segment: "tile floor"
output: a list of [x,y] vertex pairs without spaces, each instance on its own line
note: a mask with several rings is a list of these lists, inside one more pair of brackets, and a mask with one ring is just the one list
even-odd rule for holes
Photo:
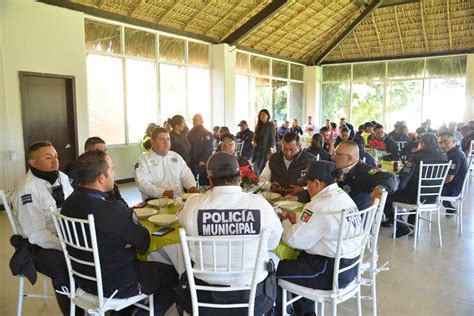
[[[378,274],[378,303],[379,315],[474,315],[474,218],[473,214],[474,202],[474,176],[471,176],[471,183],[469,192],[464,205],[464,234],[460,237],[453,218],[442,218],[443,248],[439,248],[436,230],[430,232],[424,227],[417,250],[412,249],[413,241],[412,237],[404,237],[398,240],[393,240],[390,234],[391,230],[387,228],[382,228],[379,243],[380,255],[379,264],[389,261],[390,271]],[[16,315],[18,279],[11,276],[8,263],[13,251],[9,243],[10,229],[5,212],[0,212],[0,315]],[[45,304],[42,299],[26,299],[23,305],[24,315],[59,315],[59,310],[54,299]],[[140,197],[134,183],[121,185],[121,191],[127,201],[132,205],[140,201]],[[355,301],[351,300],[339,306],[339,315],[356,315]],[[364,301],[363,306],[363,314],[371,314],[370,301]],[[39,291],[42,285],[37,283],[33,290]],[[26,282],[26,290],[31,291],[33,287]],[[327,312],[330,312],[331,306],[327,306]]]

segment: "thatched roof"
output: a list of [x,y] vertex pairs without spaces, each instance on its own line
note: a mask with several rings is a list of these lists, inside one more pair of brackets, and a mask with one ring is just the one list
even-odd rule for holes
[[225,42],[241,48],[308,64],[429,55],[434,54],[466,53],[474,52],[474,0],[326,0],[319,1],[309,0],[266,0],[262,1],[252,0],[167,0],[41,0],[44,2],[83,11],[90,14],[202,39],[215,43]]

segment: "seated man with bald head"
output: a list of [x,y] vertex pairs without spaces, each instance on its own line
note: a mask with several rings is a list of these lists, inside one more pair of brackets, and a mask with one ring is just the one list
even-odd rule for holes
[[[397,186],[397,180],[392,174],[380,171],[378,168],[370,166],[360,161],[359,156],[359,147],[354,141],[342,141],[336,148],[333,157],[337,167],[343,170],[343,178],[339,185],[354,201],[360,210],[366,209],[371,203],[371,195],[384,188],[389,193],[394,192]],[[377,188],[376,192],[373,190]]]

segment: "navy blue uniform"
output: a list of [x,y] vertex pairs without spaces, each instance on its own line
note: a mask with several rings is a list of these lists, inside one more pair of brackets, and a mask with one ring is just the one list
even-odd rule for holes
[[377,167],[377,165],[374,158],[367,152],[359,147],[359,157],[362,162],[365,157],[365,163],[370,166],[375,167]]
[[464,179],[468,167],[467,164],[467,160],[465,155],[458,146],[456,146],[447,152],[448,161],[449,160],[452,162],[448,174],[454,176],[452,181],[444,184],[442,192],[442,196],[458,196],[461,192]]
[[397,186],[397,180],[392,174],[380,171],[379,169],[368,165],[362,162],[358,162],[349,172],[344,174],[343,181],[338,183],[341,188],[349,194],[349,196],[353,199],[359,210],[367,209],[370,205],[370,196],[373,189],[377,186],[383,186],[387,192],[391,193],[394,192]]
[[461,147],[464,153],[468,152],[469,153],[471,145],[471,141],[473,141],[474,139],[474,132],[471,132],[469,135],[461,140]]
[[[156,262],[142,262],[137,259],[137,251],[144,252],[148,249],[150,242],[150,235],[147,229],[140,224],[133,211],[117,200],[108,200],[108,194],[96,190],[79,187],[64,202],[61,212],[65,216],[82,219],[87,219],[88,214],[93,214],[95,220],[103,284],[104,296],[108,297],[117,289],[116,299],[137,295],[140,293],[155,294],[155,314],[162,315],[173,304],[174,298],[172,291],[177,281],[177,274],[172,266]],[[78,286],[86,291],[95,294],[97,290],[95,282],[77,277]],[[73,269],[85,275],[94,276],[94,267],[77,264],[73,261]],[[69,249],[70,254],[81,260],[91,259],[92,254],[75,249]]]
[[252,141],[254,134],[253,132],[248,129],[246,129],[246,130],[242,132],[242,131],[238,132],[236,135],[237,140],[243,142],[243,147],[241,155],[244,159],[249,160],[252,158],[253,150]]
[[316,156],[319,155],[319,159],[321,160],[332,161],[331,155],[321,147],[317,147],[309,146],[311,147],[307,147],[304,151],[308,152]]
[[188,140],[191,145],[191,153],[190,168],[195,176],[199,175],[199,185],[208,185],[209,183],[207,177],[206,167],[205,165],[207,161],[212,154],[213,150],[213,143],[214,139],[213,134],[206,130],[204,126],[200,125],[192,128],[188,134]]

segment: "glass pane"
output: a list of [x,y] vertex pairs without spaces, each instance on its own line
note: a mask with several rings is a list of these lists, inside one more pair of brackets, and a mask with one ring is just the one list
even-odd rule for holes
[[121,42],[120,26],[107,24],[85,19],[85,43],[86,49],[94,50],[99,51],[111,53],[120,53],[121,47],[120,40]]
[[248,123],[251,130],[253,130],[253,126],[254,118],[256,115],[252,106],[252,113],[249,105],[249,81],[248,76],[242,75],[236,75],[235,88],[235,113],[237,120],[246,120]]
[[277,61],[278,60],[273,60],[272,63],[272,75],[273,77],[288,78],[288,66],[289,66],[287,62]]
[[186,100],[185,77],[185,66],[181,66],[160,64],[160,99],[161,109],[160,113],[161,123],[175,115],[179,114],[186,117]]
[[291,118],[295,118],[299,121],[301,126],[303,126],[305,121],[304,120],[304,83],[290,82],[290,114]]
[[208,130],[211,130],[212,126],[211,103],[210,100],[210,70],[202,68],[195,68],[189,67],[188,70],[188,122],[191,122],[193,114],[199,113],[203,115],[204,120],[204,124]]
[[424,63],[423,58],[418,60],[408,60],[388,62],[387,65],[387,74],[388,78],[396,79],[400,78],[404,78],[423,77]]
[[256,56],[252,55],[250,61],[251,73],[259,75],[264,75],[268,76],[269,75],[270,59],[263,57]]
[[322,84],[322,108],[321,127],[327,118],[332,122],[339,122],[339,118],[343,117],[349,120],[350,114],[350,85],[347,83],[339,83],[341,84],[333,83]]
[[249,71],[249,66],[248,64],[249,56],[247,53],[237,52],[236,55],[236,70],[237,72],[248,73]]
[[385,62],[375,63],[353,64],[353,80],[379,80],[385,78]]
[[426,91],[425,89],[423,113],[422,122],[429,118],[432,120],[432,128],[438,128],[443,123],[447,123],[451,121],[459,122],[463,122],[463,116],[466,104],[465,95],[465,91],[466,77],[462,78],[450,78],[428,79],[425,82]]
[[360,83],[352,85],[352,115],[351,122],[355,127],[365,122],[374,120],[378,122],[382,122],[383,102],[383,84],[377,82],[375,83]]
[[267,109],[271,114],[271,110],[270,97],[271,97],[270,82],[267,78],[254,77],[250,77],[250,104],[254,106],[255,112],[255,120],[256,116],[261,109]]
[[160,60],[164,61],[168,61],[180,63],[185,63],[185,41],[182,39],[172,37],[162,36],[160,34],[159,40]]
[[273,112],[272,119],[280,122],[288,120],[288,85],[287,81],[283,81],[273,80],[272,83],[272,99],[273,103],[272,106]]
[[88,97],[88,110],[89,136],[98,136],[104,139],[107,144],[125,144],[125,129],[123,73],[123,68],[122,59],[106,56],[88,54],[86,59],[87,69]]
[[209,45],[189,41],[188,44],[188,63],[196,65],[209,66]]
[[405,121],[410,131],[413,131],[420,126],[421,121],[422,101],[422,88],[423,84],[422,80],[414,80],[412,81],[397,81],[389,83],[388,90],[387,88],[388,94],[384,125],[387,132],[390,132],[397,121]]
[[291,69],[290,67],[291,75],[291,79],[296,80],[304,80],[304,66],[293,64],[291,64]]
[[125,28],[125,54],[138,57],[154,58],[156,57],[155,50],[156,48],[155,35],[156,34],[129,28]]
[[427,76],[443,77],[452,76],[462,76],[466,74],[467,56],[457,56],[453,57],[435,58],[430,58],[426,59]]
[[144,134],[147,125],[151,122],[156,122],[157,114],[156,72],[154,62],[141,61],[126,59],[126,64],[127,106],[128,138],[130,143],[134,143],[140,141]]
[[348,65],[324,66],[322,67],[323,75],[323,82],[334,81],[349,81],[351,78],[351,66],[350,64]]

